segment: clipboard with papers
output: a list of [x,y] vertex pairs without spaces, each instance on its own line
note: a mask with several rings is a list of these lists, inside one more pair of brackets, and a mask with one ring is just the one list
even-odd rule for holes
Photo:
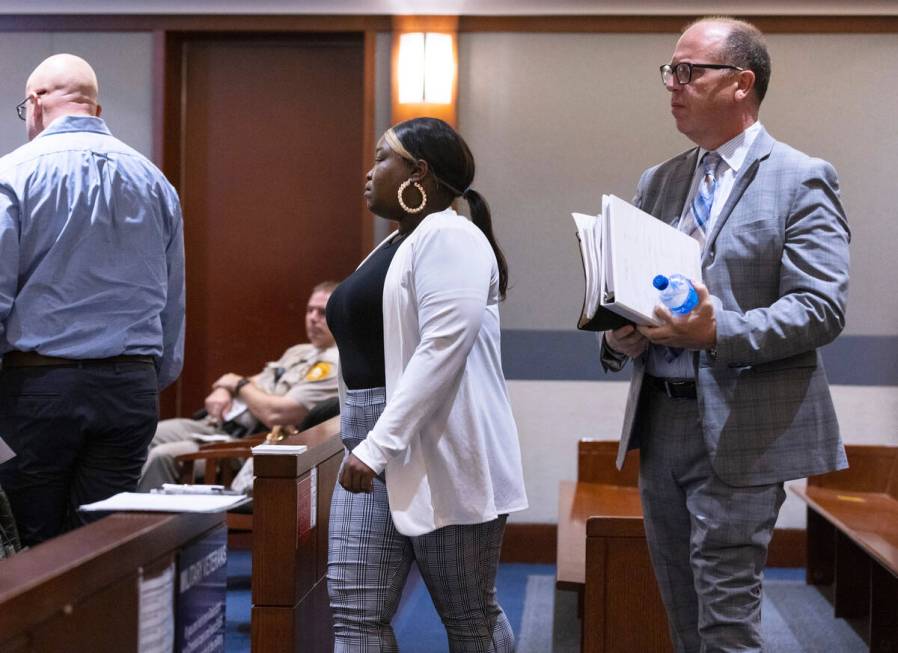
[[242,494],[220,491],[222,492],[180,492],[138,493],[122,492],[103,500],[79,506],[79,511],[90,512],[94,511],[105,512],[136,511],[145,512],[222,512],[230,510],[250,501],[250,497]]
[[577,325],[580,330],[601,331],[615,329],[627,324],[658,325],[653,311],[658,303],[658,292],[651,283],[657,274],[669,275],[679,273],[690,279],[701,279],[700,246],[693,238],[614,195],[602,195],[602,213],[597,216],[573,213],[585,277],[584,302]]

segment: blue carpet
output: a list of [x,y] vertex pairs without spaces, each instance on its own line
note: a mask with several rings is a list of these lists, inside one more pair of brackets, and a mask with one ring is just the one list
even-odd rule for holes
[[[416,566],[413,565],[399,608],[393,622],[396,635],[403,653],[440,653],[448,650],[445,632]],[[245,653],[250,651],[251,575],[251,552],[230,550],[228,554],[228,592],[227,596],[225,649],[227,653]],[[532,575],[550,575],[554,577],[555,569],[553,565],[504,564],[499,567],[497,586],[499,600],[509,619],[516,635],[521,632],[528,577]]]
[[[832,607],[818,590],[804,583],[805,569],[767,568],[765,572],[765,597],[763,609],[763,626],[770,653],[814,653],[825,650],[853,653],[867,650],[863,641],[847,622],[832,617]],[[576,617],[576,603],[566,602],[566,593],[554,591],[555,565],[503,564],[498,568],[497,587],[499,600],[507,615],[517,638],[519,653],[545,653],[552,647],[553,611],[555,623],[554,650],[558,653],[579,650],[579,623]],[[393,625],[402,653],[446,653],[448,649],[445,632],[416,566],[413,565]],[[250,651],[251,571],[251,554],[247,551],[229,551],[225,649],[227,653],[245,653]]]
[[841,653],[864,653],[870,649],[849,621],[833,617],[833,607],[817,587],[806,585],[804,581],[804,569],[798,580],[773,580],[768,576],[765,580],[762,625],[768,644],[768,653],[816,653],[822,651],[829,651]]
[[251,645],[250,619],[251,615],[251,577],[252,557],[250,551],[229,550],[227,567],[228,585],[226,608],[226,618],[225,649],[226,653],[245,653],[250,651]]
[[806,573],[804,568],[775,568],[769,567],[764,569],[764,581],[779,581],[804,582]]

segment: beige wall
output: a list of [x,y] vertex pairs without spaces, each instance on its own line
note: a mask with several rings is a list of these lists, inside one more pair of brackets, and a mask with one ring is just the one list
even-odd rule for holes
[[56,53],[66,52],[83,57],[92,64],[98,76],[103,116],[113,134],[148,157],[152,155],[152,104],[153,100],[152,49],[152,36],[149,32],[100,33],[59,32],[51,33],[13,32],[0,34],[0,137],[0,153],[11,151],[26,141],[24,123],[15,116],[14,108],[24,97],[25,83],[32,70],[46,57]]

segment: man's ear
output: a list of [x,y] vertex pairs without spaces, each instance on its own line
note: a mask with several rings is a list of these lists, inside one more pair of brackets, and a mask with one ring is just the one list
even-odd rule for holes
[[99,104],[97,104],[96,107],[95,117],[100,117],[102,112],[102,106]]
[[750,70],[743,70],[738,73],[738,85],[735,94],[736,98],[741,101],[746,99],[751,94],[755,84],[755,73]]

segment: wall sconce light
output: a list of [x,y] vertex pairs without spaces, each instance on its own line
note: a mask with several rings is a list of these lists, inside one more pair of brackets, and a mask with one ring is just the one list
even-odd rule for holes
[[456,71],[452,35],[433,32],[413,32],[400,35],[398,68],[399,82],[399,102],[403,104],[423,103],[430,104],[449,104],[452,100],[452,88]]
[[437,16],[396,16],[394,20],[393,43],[393,88],[392,95],[393,123],[419,116],[429,116],[441,118],[454,126],[456,121],[457,69],[457,17]]

